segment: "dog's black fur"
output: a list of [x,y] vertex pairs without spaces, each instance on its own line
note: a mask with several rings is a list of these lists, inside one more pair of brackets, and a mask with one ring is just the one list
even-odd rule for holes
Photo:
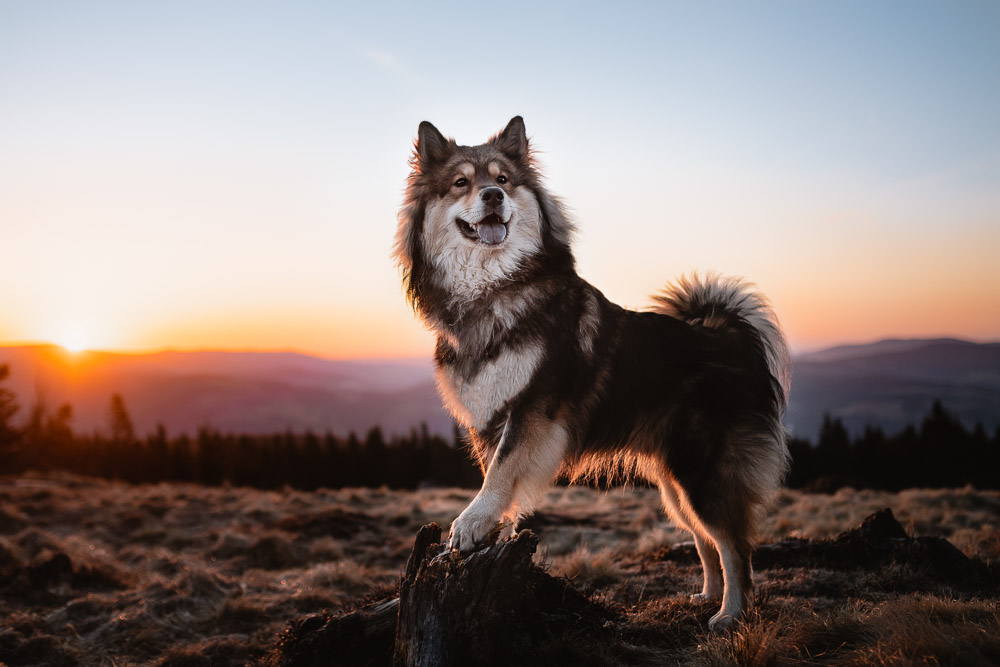
[[[570,245],[571,226],[560,205],[543,187],[519,117],[500,134],[479,147],[458,146],[426,122],[421,125],[397,237],[396,257],[403,268],[405,291],[417,311],[438,335],[435,356],[441,390],[457,418],[468,427],[473,448],[487,478],[482,492],[453,527],[453,545],[466,548],[503,515],[515,519],[530,510],[533,498],[559,468],[550,462],[556,455],[563,471],[574,477],[617,469],[644,476],[660,487],[666,509],[679,525],[694,533],[706,572],[705,599],[720,594],[719,568],[725,570],[725,602],[712,627],[726,627],[746,608],[752,586],[749,561],[758,511],[784,475],[788,462],[781,419],[787,396],[787,347],[768,304],[741,281],[714,278],[682,280],[659,297],[655,312],[635,312],[618,307],[577,275]],[[475,239],[451,240],[446,210],[475,205],[476,192],[500,182],[499,173],[507,179],[502,185],[514,211],[508,224],[509,244],[479,248]],[[461,276],[485,277],[481,286],[467,292]],[[481,396],[497,393],[481,412],[473,414]],[[467,174],[471,191],[456,186],[458,173]],[[501,257],[513,270],[500,270]]]

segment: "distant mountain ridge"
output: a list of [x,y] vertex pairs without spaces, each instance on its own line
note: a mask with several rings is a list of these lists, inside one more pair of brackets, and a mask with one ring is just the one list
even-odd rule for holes
[[376,424],[389,433],[404,434],[425,421],[433,432],[450,435],[453,427],[434,390],[430,360],[371,361],[333,360],[286,352],[171,351],[137,355],[102,352],[70,353],[57,346],[0,347],[0,362],[11,366],[10,386],[19,396],[23,413],[40,395],[51,409],[68,402],[74,407],[73,429],[82,434],[105,428],[111,394],[121,393],[139,434],[151,433],[162,422],[171,433],[193,433],[207,425],[225,432],[272,433],[288,430],[362,434]]
[[[450,436],[453,425],[434,389],[430,360],[347,361],[322,359],[303,354],[279,352],[172,351],[138,355],[97,352],[70,353],[56,346],[0,347],[0,362],[12,367],[8,385],[20,396],[22,420],[39,394],[51,409],[68,402],[74,407],[74,429],[81,434],[105,428],[111,394],[122,394],[139,434],[151,433],[161,421],[171,433],[193,433],[206,424],[226,432],[269,433],[287,430],[362,434],[376,424],[390,434],[403,434],[425,422],[432,432]],[[868,424],[877,425],[891,433],[921,421],[936,398],[970,426],[978,421],[991,431],[1000,425],[1000,343],[980,343],[951,339],[913,339],[840,346],[797,356],[793,367],[792,392],[786,423],[798,437],[815,438],[825,412],[838,417],[856,434]]]
[[786,423],[795,434],[804,437],[815,437],[825,412],[840,418],[851,431],[858,433],[867,425],[879,426],[889,433],[896,432],[911,424],[918,425],[935,399],[940,399],[946,408],[970,427],[978,422],[991,431],[1000,425],[1000,343],[978,343],[955,339],[924,339],[900,340],[892,339],[869,344],[841,346],[797,357],[794,362],[791,397]]

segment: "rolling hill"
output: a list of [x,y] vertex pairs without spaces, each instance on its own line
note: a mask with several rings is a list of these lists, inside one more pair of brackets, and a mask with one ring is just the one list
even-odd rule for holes
[[[38,396],[51,408],[68,401],[74,408],[74,429],[82,434],[105,428],[111,394],[122,394],[139,434],[151,432],[161,421],[171,433],[193,432],[205,425],[232,432],[269,433],[288,429],[363,433],[377,423],[389,434],[403,434],[425,421],[432,432],[450,436],[452,425],[435,392],[429,360],[375,361],[328,360],[294,353],[227,352],[214,351],[180,352],[172,351],[139,355],[98,352],[69,353],[56,346],[0,347],[0,361],[12,369],[8,384],[20,397],[23,418]],[[797,357],[794,365],[791,402],[786,421],[795,436],[814,438],[826,412],[838,417],[855,433],[872,423],[891,433],[920,421],[936,398],[970,426],[979,421],[990,430],[1000,427],[1000,343],[981,344],[951,339],[927,340],[888,340],[866,345],[841,346]]]
[[330,360],[292,353],[226,352],[216,351],[170,352],[136,355],[101,352],[69,353],[56,346],[0,347],[0,362],[11,366],[9,383],[26,409],[40,396],[50,408],[68,402],[74,407],[74,429],[85,434],[106,425],[111,394],[122,394],[139,435],[153,431],[161,421],[171,433],[194,433],[205,424],[226,432],[263,433],[306,430],[362,433],[378,423],[388,433],[406,433],[424,421],[433,432],[451,435],[451,419],[442,409],[433,386],[430,361],[356,361]]
[[795,435],[813,438],[818,432],[824,412],[840,418],[852,432],[857,433],[869,424],[881,426],[887,433],[897,432],[911,424],[918,425],[935,399],[940,399],[946,408],[970,427],[979,422],[991,431],[1000,425],[1000,343],[982,344],[952,339],[921,339],[917,340],[886,340],[864,345],[842,346],[796,357],[793,371],[791,399],[785,422]]

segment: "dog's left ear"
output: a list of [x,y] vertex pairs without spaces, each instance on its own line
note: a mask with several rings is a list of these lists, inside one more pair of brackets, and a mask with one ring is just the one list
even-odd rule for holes
[[514,160],[520,160],[527,156],[528,150],[528,142],[524,122],[521,116],[514,116],[509,122],[504,130],[493,139],[492,143],[502,152],[508,157]]

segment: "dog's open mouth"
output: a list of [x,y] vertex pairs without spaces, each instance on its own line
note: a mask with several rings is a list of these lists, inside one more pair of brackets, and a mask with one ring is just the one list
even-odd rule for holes
[[470,239],[479,241],[487,245],[497,245],[503,242],[507,235],[507,223],[502,222],[496,214],[492,214],[483,218],[482,220],[475,224],[470,223],[460,218],[456,218],[456,224],[463,235]]

